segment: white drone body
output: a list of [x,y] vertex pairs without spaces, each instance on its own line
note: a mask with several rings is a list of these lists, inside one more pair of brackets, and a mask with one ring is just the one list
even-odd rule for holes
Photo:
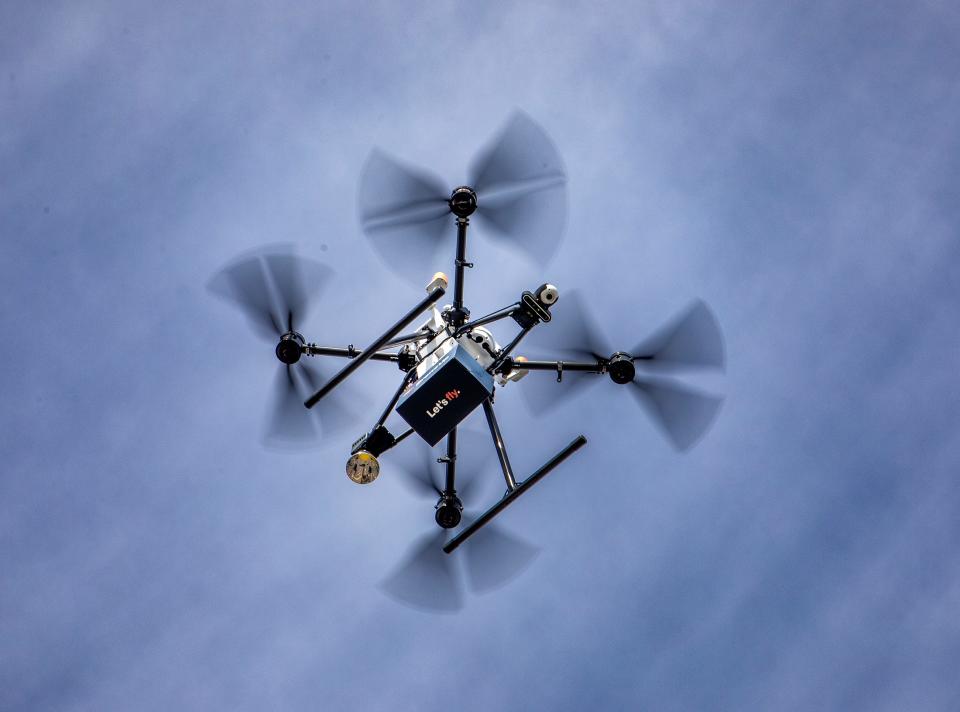
[[[429,319],[420,326],[419,331],[428,334],[437,334],[431,339],[406,346],[409,352],[416,354],[417,364],[411,384],[420,379],[447,356],[459,344],[482,368],[487,369],[495,362],[500,346],[491,332],[485,327],[476,327],[467,333],[457,336],[455,330],[445,321],[442,310],[433,308]],[[525,376],[527,371],[515,369],[507,374],[497,374],[495,378],[498,385],[503,386],[508,382],[518,380]]]

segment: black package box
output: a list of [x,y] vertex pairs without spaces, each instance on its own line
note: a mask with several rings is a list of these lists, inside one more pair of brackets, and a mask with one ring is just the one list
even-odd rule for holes
[[415,432],[431,445],[435,445],[479,405],[493,393],[494,385],[493,377],[458,344],[454,349],[419,379],[399,400],[396,410]]

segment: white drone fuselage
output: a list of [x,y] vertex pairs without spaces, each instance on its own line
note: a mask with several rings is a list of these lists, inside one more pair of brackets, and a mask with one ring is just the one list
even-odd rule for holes
[[[481,325],[458,337],[454,337],[454,329],[444,320],[442,311],[434,307],[431,312],[431,317],[419,327],[419,331],[438,334],[432,339],[425,342],[418,342],[416,349],[418,361],[415,372],[414,382],[418,380],[452,351],[458,343],[485,370],[493,364],[500,349],[499,345],[490,331]],[[496,376],[496,382],[501,386],[512,380],[518,380],[527,372],[515,370],[509,374]]]

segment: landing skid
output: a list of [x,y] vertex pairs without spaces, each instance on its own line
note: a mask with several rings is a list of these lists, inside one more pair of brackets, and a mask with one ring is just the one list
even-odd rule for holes
[[585,444],[588,440],[581,434],[550,460],[542,466],[523,482],[509,489],[502,499],[491,507],[472,523],[460,532],[443,547],[443,551],[448,554],[450,553],[540,480],[568,457]]

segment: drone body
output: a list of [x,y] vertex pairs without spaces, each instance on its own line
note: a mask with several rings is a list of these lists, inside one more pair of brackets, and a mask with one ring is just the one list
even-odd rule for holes
[[[294,327],[305,311],[311,290],[320,289],[330,276],[326,267],[285,254],[263,254],[234,263],[211,284],[212,290],[241,304],[261,332],[276,339],[275,354],[284,367],[275,421],[281,431],[306,422],[303,407],[319,410],[325,432],[343,420],[343,400],[337,400],[341,384],[366,361],[393,362],[403,374],[398,387],[375,422],[353,443],[346,468],[348,477],[359,485],[374,482],[381,470],[379,458],[414,433],[431,447],[446,439],[442,482],[434,476],[431,457],[409,475],[423,491],[436,494],[435,521],[443,530],[457,527],[462,519],[464,486],[458,491],[458,427],[477,407],[483,410],[507,492],[442,547],[449,554],[587,442],[581,434],[524,480],[515,476],[493,407],[496,391],[539,370],[556,374],[555,383],[536,375],[515,386],[529,393],[532,408],[553,406],[560,395],[578,391],[591,375],[607,375],[613,383],[627,388],[681,450],[688,448],[706,431],[719,409],[720,399],[688,389],[657,372],[658,367],[723,367],[722,339],[714,317],[701,301],[650,339],[627,351],[609,349],[588,317],[579,295],[546,283],[531,291],[522,291],[516,302],[475,320],[464,302],[465,270],[473,266],[467,259],[467,230],[475,216],[495,235],[510,237],[521,250],[545,259],[556,249],[559,234],[537,230],[525,220],[529,213],[556,215],[565,206],[565,178],[558,155],[543,130],[523,115],[516,115],[492,146],[481,153],[471,172],[471,183],[446,192],[441,181],[374,151],[361,182],[361,217],[366,235],[391,266],[402,267],[427,255],[456,231],[452,303],[438,309],[437,304],[450,285],[447,276],[438,272],[426,286],[427,295],[366,348],[324,346],[309,342]],[[514,354],[520,342],[535,329],[554,336],[553,348],[571,359],[531,360]],[[348,364],[328,378],[304,362],[319,356],[347,358]],[[490,325],[509,319],[515,323],[509,340],[497,342]],[[407,427],[396,435],[387,426],[388,418],[395,412]],[[554,308],[561,316],[567,307],[567,320],[557,329],[552,325]],[[433,549],[425,546],[411,561],[415,569]],[[301,405],[297,394],[303,386],[314,391]],[[427,317],[411,333],[401,333],[426,313]]]

